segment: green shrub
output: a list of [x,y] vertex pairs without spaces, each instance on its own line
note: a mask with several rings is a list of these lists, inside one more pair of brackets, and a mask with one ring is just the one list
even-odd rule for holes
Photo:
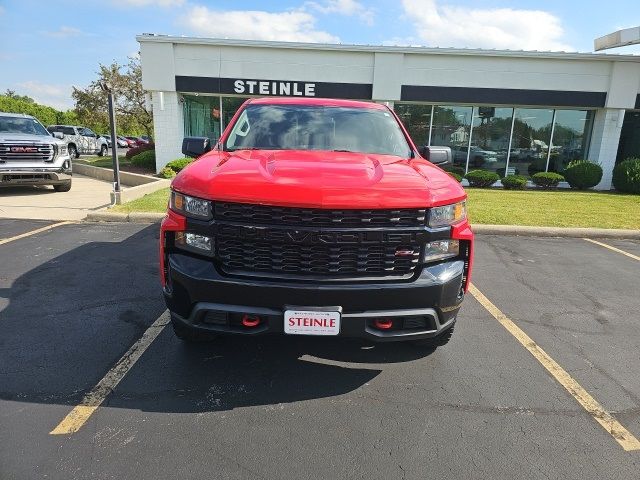
[[603,171],[601,166],[586,160],[574,160],[568,164],[567,168],[564,170],[563,175],[571,187],[572,188],[581,190],[593,187],[599,183],[603,175]]
[[470,186],[475,187],[489,187],[500,179],[499,175],[495,173],[490,171],[478,170],[474,170],[467,173],[465,177],[469,182]]
[[461,177],[463,177],[465,173],[465,172],[464,168],[455,166],[450,166],[443,169],[449,173],[453,173]]
[[459,182],[461,182],[463,177],[457,173],[455,172],[451,172],[447,171],[447,173]]
[[547,188],[556,187],[560,181],[564,181],[564,177],[562,175],[552,172],[541,172],[534,174],[531,178],[534,184],[538,186],[543,188]]
[[514,190],[525,190],[527,183],[527,178],[523,176],[517,175],[510,175],[501,179],[502,184],[505,189]]
[[155,159],[155,150],[147,150],[136,155],[131,158],[131,163],[136,166],[146,168],[151,170],[155,170],[156,166]]
[[167,166],[166,166],[159,172],[158,176],[162,178],[169,179],[170,179],[174,178],[177,174],[175,171]]
[[171,168],[174,172],[178,173],[188,165],[194,161],[194,159],[192,158],[182,158],[171,161],[166,166],[166,168]]
[[640,158],[628,158],[614,167],[612,180],[615,189],[621,192],[629,193],[640,194]]
[[137,155],[142,152],[155,149],[155,145],[152,143],[148,143],[150,144],[145,144],[139,145],[135,147],[129,148],[125,154],[126,158],[131,159],[132,157]]

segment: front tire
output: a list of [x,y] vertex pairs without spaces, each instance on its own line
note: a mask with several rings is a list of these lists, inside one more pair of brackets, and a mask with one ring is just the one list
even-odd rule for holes
[[55,185],[53,186],[55,191],[58,192],[66,192],[70,191],[72,185],[72,181],[70,180],[63,184]]
[[108,147],[105,145],[101,145],[100,152],[98,154],[100,157],[105,156],[107,153]]
[[417,347],[435,350],[437,348],[445,345],[449,343],[454,332],[455,322],[449,328],[439,335],[435,337],[426,339],[416,340],[413,341],[412,344]]
[[217,337],[214,333],[202,332],[186,326],[181,322],[171,318],[172,328],[173,326],[174,333],[178,338],[186,343],[200,343],[213,341]]
[[79,158],[79,154],[75,145],[69,145],[68,148],[68,153],[71,159],[72,158]]

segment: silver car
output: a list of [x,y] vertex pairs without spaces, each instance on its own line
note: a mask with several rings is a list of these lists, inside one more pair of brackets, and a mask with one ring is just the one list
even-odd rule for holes
[[47,130],[52,133],[61,133],[68,146],[68,149],[71,156],[77,158],[82,154],[96,155],[103,156],[107,154],[108,150],[108,144],[105,138],[98,135],[90,129],[85,127],[69,125],[50,125]]
[[58,133],[52,135],[47,130],[38,120],[31,116],[22,114],[0,112],[0,186],[31,185],[52,185],[57,192],[65,192],[71,190],[72,180],[72,160],[62,135]]

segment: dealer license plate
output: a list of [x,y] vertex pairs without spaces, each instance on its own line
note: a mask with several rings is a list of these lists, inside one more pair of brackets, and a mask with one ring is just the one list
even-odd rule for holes
[[307,335],[338,335],[340,331],[340,325],[341,315],[339,311],[307,310],[286,310],[284,316],[284,330],[286,334]]

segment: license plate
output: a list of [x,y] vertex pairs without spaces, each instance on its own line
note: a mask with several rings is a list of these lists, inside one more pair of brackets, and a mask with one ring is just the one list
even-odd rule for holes
[[286,334],[307,335],[338,335],[340,331],[340,325],[341,315],[339,311],[309,310],[286,310],[284,316],[284,330]]

